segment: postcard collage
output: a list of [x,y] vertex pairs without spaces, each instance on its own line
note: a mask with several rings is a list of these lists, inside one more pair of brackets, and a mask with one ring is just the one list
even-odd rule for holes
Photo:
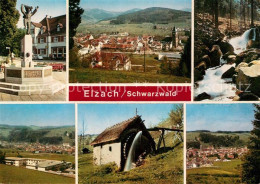
[[0,0],[0,7],[0,184],[90,184],[94,183],[133,184],[239,184],[260,184],[260,15],[260,0]]

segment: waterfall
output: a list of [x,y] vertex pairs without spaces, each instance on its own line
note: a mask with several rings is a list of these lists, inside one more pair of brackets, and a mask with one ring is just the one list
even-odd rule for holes
[[254,38],[253,40],[257,39],[256,38],[256,29],[254,28],[252,28],[244,32],[244,34],[242,36],[233,38],[229,40],[229,42],[234,48],[235,55],[236,54],[238,54],[246,50],[247,49],[247,45],[249,40],[250,33],[253,29],[254,31]]
[[232,67],[236,66],[234,65],[236,64],[231,65],[225,64],[224,65],[212,68],[207,69],[203,80],[197,82],[199,87],[194,90],[194,96],[196,96],[204,92],[205,92],[210,95],[212,99],[210,100],[219,101],[231,101],[233,100],[228,98],[234,96],[235,96],[235,84],[231,84],[232,79],[223,79],[221,78],[222,74]]
[[132,169],[133,168],[133,164],[135,161],[135,152],[138,146],[140,146],[141,139],[142,135],[142,131],[139,131],[136,135],[134,139],[130,148],[130,150],[128,154],[125,166],[124,171],[128,171]]

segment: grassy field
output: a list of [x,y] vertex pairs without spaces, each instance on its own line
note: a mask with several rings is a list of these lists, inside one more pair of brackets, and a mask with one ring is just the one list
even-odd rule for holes
[[66,160],[64,161],[75,163],[75,157],[72,155],[65,154],[61,154],[43,153],[37,153],[37,154],[29,152],[22,151],[11,149],[2,149],[0,150],[6,153],[6,157],[16,157],[18,155],[18,151],[20,156],[21,155],[24,158],[35,158],[42,159],[57,160],[61,161]]
[[157,29],[153,29],[154,24],[150,23],[136,24],[123,24],[115,25],[109,24],[109,21],[102,21],[98,23],[94,24],[82,24],[78,27],[77,32],[78,33],[90,33],[96,35],[98,35],[104,33],[110,34],[112,32],[128,32],[130,35],[135,36],[145,35],[158,36],[162,36],[171,35],[171,28],[175,27],[182,28],[190,28],[191,26],[191,20],[187,18],[186,22],[178,22],[166,24],[157,24],[155,25],[159,28]]
[[110,183],[143,184],[157,184],[161,183],[168,184],[172,183],[176,184],[183,183],[183,144],[179,144],[176,148],[164,153],[149,157],[145,160],[145,164],[128,172],[117,172],[114,165],[94,166],[93,163],[93,157],[92,153],[84,155],[79,155],[79,183]]
[[44,184],[51,183],[63,184],[68,183],[75,183],[75,179],[73,178],[66,177],[52,174],[42,172],[13,166],[4,165],[0,165],[0,183],[27,183],[25,184],[33,183],[31,184],[40,183]]
[[73,70],[70,71],[70,82],[73,83],[100,83],[98,82],[105,83],[145,83],[143,82],[152,83],[184,83],[190,83],[191,79],[184,77],[180,77],[176,76],[159,74],[150,72],[145,73],[129,71],[112,71],[100,69],[82,68],[81,69],[77,69]]
[[230,162],[215,162],[213,166],[214,167],[206,168],[201,168],[187,169],[187,184],[195,184],[199,183],[212,184],[230,184],[230,183],[234,184],[241,183],[240,176],[240,174],[241,160],[237,159],[238,160],[233,160]]
[[160,69],[160,61],[154,58],[157,55],[146,55],[146,73],[143,72],[144,56],[142,55],[128,55],[131,59],[133,65],[140,65],[138,66],[132,66],[132,71],[119,71],[100,69],[84,68],[74,69],[70,71],[70,82],[73,83],[100,83],[98,82],[105,83],[145,83],[143,82],[152,83],[190,83],[191,79],[189,78],[177,76],[161,74],[157,73]]

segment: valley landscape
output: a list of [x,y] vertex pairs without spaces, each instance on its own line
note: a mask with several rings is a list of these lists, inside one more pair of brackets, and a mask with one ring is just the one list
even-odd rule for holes
[[[47,104],[30,104],[32,105],[24,104],[19,105],[3,104],[0,107],[0,160],[0,169],[1,173],[0,178],[0,183],[75,183],[75,128],[73,124],[74,118],[73,111],[74,105],[56,104],[49,105]],[[66,115],[60,116],[63,112],[67,112]],[[54,127],[52,122],[56,122]],[[62,118],[66,118],[65,120],[61,121]]]
[[[250,122],[253,118],[253,105],[249,104],[231,104],[227,105],[215,104],[199,104],[197,105],[191,105],[187,107],[187,112],[192,114],[188,114],[187,123],[186,146],[187,150],[186,154],[187,182],[188,184],[203,183],[242,183],[251,178],[244,175],[247,171],[247,159],[249,154],[253,151],[252,146],[252,129]],[[229,111],[230,116],[225,122],[218,123],[225,111]],[[236,114],[240,114],[243,108],[248,108],[246,116],[245,113],[241,121],[236,118]],[[199,120],[197,115],[203,113],[207,110],[208,114]],[[248,128],[241,128],[246,127]]]
[[[70,65],[72,69],[70,71],[70,81],[74,83],[77,82],[95,83],[99,82],[118,83],[124,83],[145,82],[154,83],[158,82],[175,83],[181,83],[190,82],[191,64],[190,52],[191,48],[191,12],[186,10],[178,10],[162,7],[151,7],[142,8],[137,8],[121,11],[105,10],[99,7],[90,9],[85,9],[81,17],[81,24],[77,27],[77,32],[74,38],[74,46],[71,50]],[[88,3],[87,0],[80,3],[84,5]],[[121,8],[125,6],[123,2],[120,3]],[[105,5],[101,3],[101,7]]]

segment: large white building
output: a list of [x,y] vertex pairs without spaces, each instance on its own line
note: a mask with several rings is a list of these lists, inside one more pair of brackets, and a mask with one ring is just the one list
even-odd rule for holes
[[65,59],[66,57],[66,15],[60,15],[62,16],[54,17],[46,16],[40,23],[32,22],[31,29],[31,33],[33,40],[33,54],[35,55],[39,55],[45,58],[58,59]]

